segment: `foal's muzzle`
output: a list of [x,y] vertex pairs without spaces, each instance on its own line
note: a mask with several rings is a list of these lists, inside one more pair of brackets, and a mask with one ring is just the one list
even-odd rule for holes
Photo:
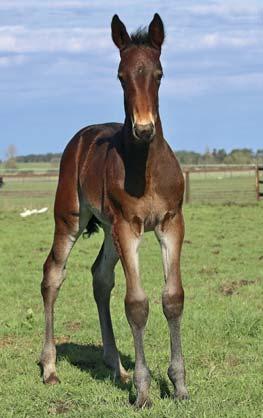
[[143,124],[136,124],[136,122],[133,126],[133,133],[136,139],[144,141],[146,142],[150,142],[153,138],[155,134],[155,127],[153,123]]

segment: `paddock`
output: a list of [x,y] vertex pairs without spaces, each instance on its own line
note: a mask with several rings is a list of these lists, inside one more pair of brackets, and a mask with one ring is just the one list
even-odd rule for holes
[[[257,174],[257,166],[252,165],[234,166],[183,166],[186,186],[185,199],[186,203],[197,204],[253,204],[258,200],[257,175],[260,182],[262,174]],[[2,171],[1,175],[5,184],[0,193],[0,209],[14,209],[24,207],[32,208],[36,205],[48,205],[52,207],[54,195],[58,178],[58,170],[45,167],[36,164],[32,170],[20,170],[12,172]]]
[[[262,393],[261,389],[262,369],[262,295],[263,259],[262,231],[263,227],[262,203],[243,195],[241,203],[227,201],[202,203],[197,200],[185,205],[186,235],[182,258],[182,271],[185,290],[185,308],[182,333],[188,385],[192,400],[184,403],[175,403],[169,396],[173,391],[165,373],[169,357],[168,351],[169,343],[168,332],[161,305],[163,278],[160,249],[151,233],[145,234],[140,253],[142,281],[150,300],[150,312],[145,339],[146,353],[152,373],[151,393],[155,399],[152,409],[140,411],[140,417],[196,416],[259,417],[261,412]],[[57,368],[63,383],[53,388],[47,388],[41,383],[40,372],[37,362],[42,341],[43,311],[39,287],[42,276],[42,265],[50,245],[53,226],[52,207],[57,180],[55,176],[35,178],[6,178],[4,187],[0,190],[0,218],[1,240],[0,249],[1,273],[0,314],[1,410],[5,417],[20,416],[40,417],[56,415],[91,417],[105,416],[114,417],[134,417],[139,415],[130,406],[136,397],[131,382],[124,385],[115,380],[111,371],[102,363],[102,346],[96,307],[93,297],[90,268],[99,250],[102,239],[102,232],[89,239],[80,239],[73,251],[68,264],[68,276],[56,305],[56,342],[58,350]],[[134,364],[132,339],[123,308],[125,280],[119,263],[116,270],[116,284],[111,302],[112,314],[117,341],[124,365],[132,375]],[[18,213],[25,208],[38,208],[49,206],[48,213],[21,218]],[[255,187],[255,176],[233,175],[226,178],[231,188],[236,177],[240,186],[244,177],[251,187]],[[213,184],[213,191],[222,183],[217,174],[210,177],[202,174],[204,185]]]

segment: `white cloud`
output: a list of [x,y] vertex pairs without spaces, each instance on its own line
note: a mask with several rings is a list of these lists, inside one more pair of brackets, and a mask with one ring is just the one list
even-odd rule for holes
[[222,1],[218,2],[211,2],[211,4],[205,3],[193,4],[184,8],[193,14],[200,15],[207,15],[228,16],[255,15],[257,16],[262,10],[262,5],[258,5],[260,3],[251,1],[250,3],[237,1],[236,2],[226,1]]
[[[118,7],[121,8],[129,6],[134,6],[137,2],[137,4],[141,4],[141,0],[125,0],[125,6],[122,0],[111,0],[110,4],[102,0],[98,1],[80,0],[48,0],[50,1],[43,0],[39,0],[37,3],[36,0],[1,0],[0,5],[0,9],[20,9],[31,8],[52,9],[50,10],[57,9],[106,9],[114,7]],[[151,1],[152,6],[158,5],[158,0],[154,0],[156,1]]]
[[189,30],[189,31],[186,35],[185,31],[179,32],[173,31],[167,38],[167,51],[172,50],[175,52],[189,52],[201,50],[216,50],[220,48],[225,50],[232,49],[247,49],[253,47],[263,49],[263,30],[229,30],[208,32],[194,31]]
[[[89,51],[97,52],[100,50],[114,50],[109,29],[101,28],[83,28],[79,27],[71,28],[53,28],[31,29],[21,26],[2,26],[0,29],[0,52],[22,53],[43,52],[54,52],[59,51],[73,53],[77,52],[79,53]],[[230,31],[225,33],[221,32],[196,33],[190,32],[186,37],[183,32],[175,34],[175,40],[170,35],[166,46],[175,51],[185,51],[201,49],[232,48],[244,48],[254,46],[263,47],[263,30],[243,31]]]
[[[174,2],[170,0],[162,2],[150,1],[154,12],[156,4],[166,23],[167,40],[164,51],[164,67],[168,75],[163,87],[165,94],[176,94],[182,97],[190,97],[221,88],[242,89],[246,88],[261,89],[262,75],[249,73],[262,65],[263,39],[263,28],[251,22],[258,17],[261,10],[261,2],[240,0],[202,1],[182,1]],[[134,5],[138,4],[138,15],[137,20],[143,24],[144,14],[152,11],[144,9],[139,0],[129,0],[124,3],[119,0],[114,0],[110,4],[104,1],[72,0],[38,0],[0,0],[0,9],[12,10],[10,16],[14,10],[21,12],[23,25],[11,26],[0,26],[0,61],[0,67],[15,66],[29,58],[33,66],[38,64],[38,74],[46,82],[57,84],[58,79],[73,83],[78,88],[77,81],[83,84],[87,80],[94,84],[102,83],[108,74],[116,73],[119,55],[111,40],[109,24],[106,28],[104,19],[115,6],[120,15],[127,15],[127,28],[137,26],[133,19],[135,15]],[[223,22],[218,17],[236,18],[237,24],[233,25],[229,20]],[[30,21],[30,8],[38,14]],[[29,88],[34,81],[27,77],[27,87]],[[96,17],[92,18],[93,14],[88,14],[90,8]],[[87,25],[82,18],[87,15]],[[85,9],[83,15],[79,16],[82,8]],[[72,14],[68,14],[68,8],[72,8]],[[239,70],[247,75],[238,75]],[[42,26],[39,16],[43,16]],[[123,11],[128,4],[127,13]],[[39,64],[44,55],[43,64]],[[55,9],[56,13],[56,20],[53,13]],[[55,23],[61,26],[52,27]],[[239,20],[242,15],[245,20]],[[35,85],[39,85],[38,78]],[[72,20],[67,17],[72,15]]]
[[225,47],[238,48],[262,44],[263,37],[263,33],[258,31],[258,32],[254,31],[250,32],[241,31],[243,32],[235,32],[227,34],[217,32],[211,33],[206,34],[200,37],[200,47],[206,47],[210,48]]
[[112,45],[111,39],[107,30],[98,28],[59,28],[37,29],[30,29],[20,26],[2,26],[0,29],[0,51],[20,53],[43,52],[54,52],[58,51],[69,52],[73,52],[96,51],[100,49],[105,49]]
[[263,91],[263,73],[249,73],[245,74],[221,75],[208,76],[204,77],[200,76],[170,78],[164,80],[162,88],[162,94],[179,98],[187,98],[201,95],[213,92],[217,93],[221,91],[229,90],[233,92],[236,91]]

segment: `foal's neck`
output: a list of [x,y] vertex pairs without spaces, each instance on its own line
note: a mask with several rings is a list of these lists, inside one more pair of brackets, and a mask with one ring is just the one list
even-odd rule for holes
[[147,172],[150,177],[155,170],[164,147],[165,141],[163,137],[161,122],[158,114],[155,126],[156,130],[155,136],[150,143],[140,142],[133,137],[132,125],[130,117],[126,116],[125,122],[123,128],[124,163],[125,167],[125,188],[128,193],[138,198],[144,195],[147,188]]

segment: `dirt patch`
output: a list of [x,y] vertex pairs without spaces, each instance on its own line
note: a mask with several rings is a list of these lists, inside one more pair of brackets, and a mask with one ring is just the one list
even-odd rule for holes
[[69,401],[59,400],[55,402],[54,403],[48,410],[48,413],[52,415],[63,414],[67,413],[71,410],[73,406],[71,402]]
[[221,284],[219,289],[222,294],[223,292],[223,295],[228,296],[235,294],[238,294],[238,289],[241,287],[245,286],[252,285],[258,282],[258,280],[250,280],[242,279],[238,281],[227,282],[222,284]]
[[240,363],[240,359],[236,356],[232,354],[228,354],[227,356],[226,354],[225,361],[226,365],[231,368],[238,366]]
[[64,323],[65,326],[67,330],[72,331],[76,331],[80,330],[81,326],[81,322],[79,321],[68,321]]
[[68,335],[62,335],[64,336],[59,336],[55,338],[55,342],[56,346],[58,344],[62,344],[70,341],[70,336]]
[[5,336],[1,338],[0,339],[0,349],[3,348],[5,348],[14,344],[16,340],[15,339],[14,337],[9,336]]
[[158,299],[156,298],[152,300],[152,303],[160,305],[158,304],[161,304],[161,298]]
[[30,191],[24,190],[26,191],[17,190],[15,191],[7,191],[1,192],[1,196],[6,197],[14,197],[12,196],[19,197],[25,197],[23,198],[30,197],[44,197],[53,196],[54,194],[54,192],[44,191],[36,191],[34,190]]
[[198,272],[201,274],[210,274],[208,275],[218,274],[218,269],[216,267],[208,266],[203,266],[201,270]]

